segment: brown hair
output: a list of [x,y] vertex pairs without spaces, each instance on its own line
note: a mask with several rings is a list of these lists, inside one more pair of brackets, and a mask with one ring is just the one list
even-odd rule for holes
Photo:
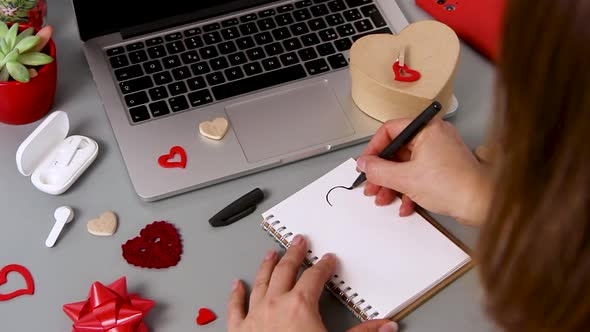
[[590,331],[590,0],[507,0],[501,55],[498,68],[499,96],[494,132],[500,143],[500,153],[496,167],[496,189],[486,225],[482,229],[478,250],[481,267],[481,276],[487,295],[487,310],[499,325],[507,331],[521,332],[570,331]]

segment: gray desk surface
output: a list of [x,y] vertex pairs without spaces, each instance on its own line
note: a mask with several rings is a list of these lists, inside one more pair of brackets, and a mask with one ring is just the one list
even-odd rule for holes
[[[84,300],[93,280],[109,283],[126,274],[130,289],[158,302],[146,320],[153,331],[172,332],[197,330],[206,331],[225,331],[226,301],[233,277],[251,281],[266,249],[278,246],[259,229],[260,213],[286,198],[301,187],[324,174],[346,157],[359,155],[364,145],[356,146],[153,203],[142,202],[134,192],[80,47],[71,2],[66,0],[48,0],[49,22],[56,27],[55,39],[58,50],[59,77],[55,108],[67,111],[71,122],[70,134],[82,134],[96,139],[100,146],[99,157],[78,182],[64,195],[52,196],[36,190],[28,178],[19,174],[14,161],[17,147],[39,123],[22,126],[0,125],[0,204],[2,212],[0,234],[0,267],[12,263],[21,264],[29,268],[35,279],[36,291],[34,296],[23,296],[0,304],[0,323],[2,331],[70,331],[71,322],[62,311],[62,304]],[[407,331],[490,331],[492,327],[481,307],[481,291],[476,270],[472,270],[408,316],[403,322]],[[470,146],[477,146],[482,141],[491,107],[493,67],[465,44],[462,51],[456,84],[456,94],[461,104],[459,112],[452,121]],[[138,234],[139,229],[155,220],[168,220],[179,228],[184,241],[184,253],[178,267],[155,271],[131,267],[121,257],[121,244]],[[254,214],[227,228],[212,229],[206,220],[229,202],[258,185],[271,193]],[[330,331],[343,331],[357,323],[356,319],[330,295],[324,294],[320,308]],[[50,249],[43,245],[53,223],[53,211],[62,204],[75,208],[76,217],[55,247]],[[114,211],[120,216],[120,226],[115,236],[107,238],[95,237],[86,232],[86,222],[108,209]],[[443,225],[472,248],[478,235],[476,229],[464,227],[445,217],[436,217]],[[194,322],[197,310],[201,306],[210,307],[220,318],[209,326],[198,328]],[[411,22],[429,17],[411,0],[400,0],[400,5]],[[25,284],[20,278],[9,274],[11,289]],[[8,286],[0,286],[0,292],[9,292]]]

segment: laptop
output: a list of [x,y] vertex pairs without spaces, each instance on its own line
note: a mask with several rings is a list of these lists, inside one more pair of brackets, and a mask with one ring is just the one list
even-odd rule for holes
[[[348,51],[355,40],[367,34],[398,32],[409,23],[394,0],[309,0],[287,1],[251,0],[208,0],[192,1],[170,0],[155,4],[134,0],[122,1],[106,0],[100,1],[72,0],[77,24],[86,57],[134,189],[143,200],[154,201],[362,142],[367,141],[381,124],[360,111],[351,100],[348,66]],[[230,124],[227,134],[219,142],[199,135],[199,123],[224,116]],[[159,157],[168,153],[173,146],[180,146],[187,152],[186,168],[162,168],[158,162]]]

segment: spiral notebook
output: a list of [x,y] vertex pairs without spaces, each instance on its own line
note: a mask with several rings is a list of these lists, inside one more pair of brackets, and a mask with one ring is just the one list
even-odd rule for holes
[[339,258],[339,266],[326,287],[361,320],[388,318],[399,320],[433,295],[469,269],[473,265],[468,249],[421,210],[407,217],[399,217],[400,199],[388,206],[378,207],[374,204],[374,197],[365,197],[362,186],[349,191],[343,188],[330,189],[339,186],[350,186],[358,175],[355,159],[350,159],[262,214],[262,227],[284,247],[288,247],[295,234],[301,234],[308,240],[310,249],[305,265],[313,265],[326,253],[333,253]]

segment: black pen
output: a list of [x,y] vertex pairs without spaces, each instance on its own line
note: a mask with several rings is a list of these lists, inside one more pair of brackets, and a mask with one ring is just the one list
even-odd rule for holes
[[[390,160],[400,148],[406,144],[419,133],[434,116],[442,109],[442,105],[438,102],[434,101],[399,134],[378,156],[381,158]],[[363,171],[352,184],[351,189],[355,188],[366,181],[366,175]]]

